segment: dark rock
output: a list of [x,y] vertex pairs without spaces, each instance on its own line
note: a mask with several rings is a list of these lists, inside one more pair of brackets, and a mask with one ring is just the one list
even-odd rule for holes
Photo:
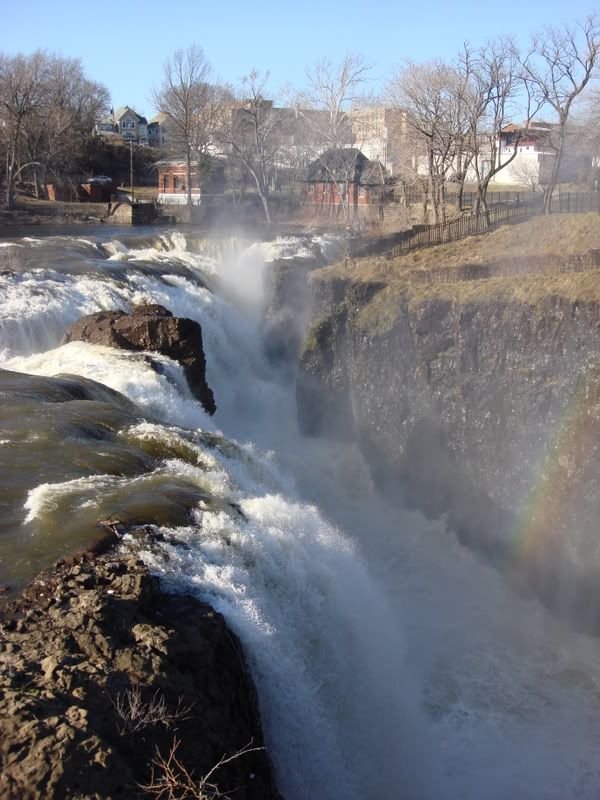
[[[239,756],[217,770],[211,778],[223,796],[231,794],[241,800],[276,800],[279,796],[273,784],[269,759],[264,749],[256,696],[240,644],[218,612],[191,596],[168,596],[139,560],[129,555],[118,561],[114,553],[100,557],[85,553],[42,574],[14,601],[0,606],[0,619],[3,645],[0,651],[0,798],[7,800],[121,800],[146,797],[139,785],[149,783],[157,753],[165,759],[177,741],[176,759],[198,781],[224,756],[237,753],[248,744],[259,749]],[[164,708],[158,716],[144,715],[153,704]],[[132,711],[138,697],[141,714]],[[60,608],[52,599],[60,598]]]
[[[347,285],[341,302],[335,286],[328,292],[314,276],[309,283],[333,304],[314,322],[305,341],[297,384],[298,416],[302,431],[310,435],[356,438],[379,487],[391,500],[423,511],[433,519],[443,515],[460,540],[537,594],[550,609],[566,617],[581,630],[600,632],[600,588],[600,569],[595,558],[574,559],[570,543],[576,538],[580,552],[594,551],[600,507],[600,485],[597,468],[600,451],[600,303],[546,293],[527,301],[480,291],[477,301],[450,288],[429,292],[387,289],[361,282]],[[533,510],[538,517],[527,521],[543,534],[543,553],[516,563],[523,512]]]
[[130,315],[121,310],[103,311],[86,316],[69,326],[65,333],[64,342],[83,341],[133,351],[154,351],[178,361],[183,367],[190,389],[209,414],[214,414],[216,407],[213,393],[207,383],[205,375],[206,367],[201,326],[191,319],[173,317],[172,313],[162,306],[154,303],[135,306]]

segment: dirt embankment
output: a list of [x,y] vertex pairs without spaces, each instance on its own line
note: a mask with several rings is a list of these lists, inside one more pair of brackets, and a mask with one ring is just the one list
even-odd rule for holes
[[[0,611],[0,794],[1,800],[99,800],[153,797],[212,797],[208,786],[200,793],[201,781],[221,759],[235,756],[212,772],[208,780],[222,795],[249,800],[267,800],[279,797],[273,783],[270,764],[263,743],[255,692],[238,639],[230,632],[221,616],[193,597],[168,595],[135,556],[83,554],[40,575],[16,601],[5,602]],[[186,793],[192,784],[197,794]]]
[[107,203],[53,202],[31,198],[22,198],[17,201],[12,209],[0,208],[0,230],[4,227],[12,228],[18,226],[50,224],[55,225],[71,224],[75,223],[100,224],[107,213]]

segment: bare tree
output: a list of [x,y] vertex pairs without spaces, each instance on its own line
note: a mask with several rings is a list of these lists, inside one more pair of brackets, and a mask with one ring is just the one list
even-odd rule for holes
[[192,45],[186,50],[178,50],[163,64],[163,78],[160,87],[153,92],[153,101],[157,110],[167,114],[170,118],[175,146],[182,150],[186,163],[186,186],[188,207],[192,206],[192,166],[199,153],[206,152],[209,145],[217,111],[215,86],[211,82],[212,71],[202,49],[196,45]]
[[457,151],[464,152],[463,77],[455,66],[438,60],[421,65],[409,62],[399,69],[388,83],[386,92],[388,100],[393,107],[406,110],[408,122],[417,138],[422,144],[425,155],[425,162],[420,169],[426,172],[428,185],[427,195],[433,206],[434,224],[445,219],[446,183],[456,164]]
[[535,193],[540,187],[544,190],[546,183],[544,170],[538,160],[533,160],[529,159],[524,161],[515,161],[510,164],[507,169],[511,176],[522,185],[530,189]]
[[530,49],[523,61],[523,68],[526,81],[539,101],[553,110],[557,119],[554,141],[552,145],[555,155],[547,187],[544,194],[544,211],[550,213],[552,196],[558,182],[567,132],[567,126],[574,102],[590,81],[597,63],[600,50],[600,28],[597,14],[592,14],[581,21],[556,27],[547,27],[533,36]]
[[[476,178],[478,195],[474,213],[483,209],[487,215],[487,194],[490,184],[499,172],[513,163],[517,157],[519,146],[540,106],[532,96],[530,83],[522,76],[518,52],[514,43],[508,37],[500,37],[489,42],[471,58],[470,81],[466,84],[465,105],[467,111],[472,168]],[[502,131],[514,117],[518,109],[524,116],[524,120],[518,127],[509,146],[502,146]],[[523,98],[526,103],[522,109]]]
[[0,130],[4,142],[6,163],[5,174],[6,193],[5,206],[10,209],[13,205],[16,181],[23,170],[31,165],[31,161],[23,160],[26,125],[34,117],[40,106],[43,94],[43,69],[44,55],[42,51],[37,51],[29,56],[19,54],[13,57],[0,56]]
[[598,176],[598,170],[600,166],[600,86],[596,85],[592,89],[587,96],[586,101],[577,119],[575,127],[577,136],[583,151],[590,159],[593,167],[596,179]]
[[[349,191],[356,169],[356,160],[360,151],[360,142],[357,142],[353,133],[351,114],[352,106],[365,103],[365,89],[372,66],[362,55],[349,51],[338,65],[326,59],[307,71],[307,90],[296,98],[297,114],[304,124],[306,132],[305,139],[314,159],[318,161],[323,171],[337,191],[345,217],[349,220],[351,209]],[[331,157],[332,152],[338,153],[338,157]]]
[[109,94],[104,86],[86,77],[79,59],[70,59],[55,55],[45,55],[43,63],[42,92],[38,109],[29,119],[25,127],[27,159],[40,165],[33,168],[35,192],[38,198],[40,185],[46,183],[46,175],[49,171],[58,176],[69,174],[83,154],[85,145],[91,135],[95,123],[109,107]]
[[3,145],[6,176],[6,203],[8,207],[12,205],[17,182],[26,171],[32,170],[36,194],[39,198],[40,177],[43,184],[48,170],[63,175],[72,170],[83,153],[85,145],[99,116],[108,106],[108,93],[104,86],[88,79],[85,75],[80,60],[69,59],[42,51],[26,56],[20,54],[14,57],[0,56],[0,139]]
[[234,169],[236,164],[251,176],[262,204],[267,223],[271,223],[270,196],[270,185],[278,165],[285,160],[283,132],[291,112],[275,108],[272,101],[265,96],[270,73],[253,70],[243,78],[239,87],[231,92],[228,113],[222,123],[217,135],[225,152],[229,154]]

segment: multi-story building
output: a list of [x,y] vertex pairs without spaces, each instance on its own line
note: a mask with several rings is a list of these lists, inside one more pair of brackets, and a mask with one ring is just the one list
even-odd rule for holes
[[356,107],[351,110],[350,116],[353,145],[361,150],[368,159],[380,162],[391,175],[396,175],[406,166],[405,162],[411,150],[410,145],[411,131],[409,127],[407,112],[402,110],[389,108],[382,105],[367,107]]
[[157,147],[169,148],[175,145],[174,123],[170,116],[164,112],[158,112],[150,121],[147,126],[148,142],[150,146]]
[[123,106],[100,120],[95,127],[95,133],[105,139],[113,141],[123,141],[127,142],[132,141],[137,144],[148,145],[147,119],[136,112],[128,106]]

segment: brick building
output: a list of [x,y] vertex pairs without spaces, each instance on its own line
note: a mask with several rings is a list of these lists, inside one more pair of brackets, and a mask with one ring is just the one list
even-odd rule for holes
[[362,206],[378,206],[383,203],[388,181],[387,173],[380,162],[370,160],[360,151],[355,148],[335,148],[326,151],[309,164],[302,177],[304,202],[315,205],[315,210],[323,212],[341,210],[342,206],[347,205],[348,209],[356,209]]

